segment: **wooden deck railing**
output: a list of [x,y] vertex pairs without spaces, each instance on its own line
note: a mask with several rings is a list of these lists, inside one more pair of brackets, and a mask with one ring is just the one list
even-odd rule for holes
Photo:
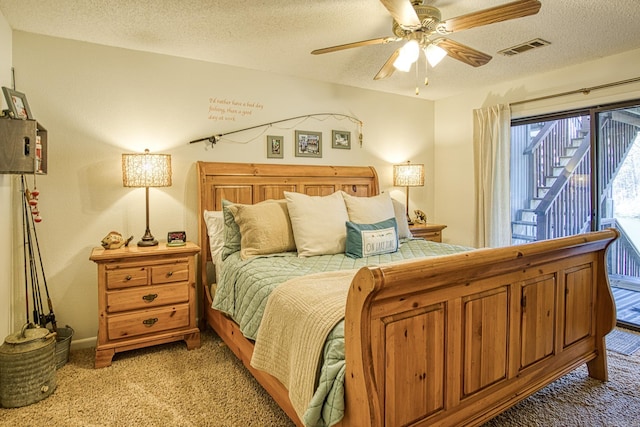
[[638,278],[640,275],[640,252],[627,232],[615,218],[611,218],[601,220],[602,228],[614,227],[621,233],[619,237],[609,248],[607,255],[607,266],[609,275],[613,275]]

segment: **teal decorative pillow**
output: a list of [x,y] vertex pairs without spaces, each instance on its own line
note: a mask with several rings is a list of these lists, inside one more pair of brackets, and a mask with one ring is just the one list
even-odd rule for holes
[[374,224],[357,224],[347,220],[346,225],[347,233],[345,254],[352,258],[360,258],[380,254],[396,252],[398,249],[398,240],[397,223],[395,218],[391,218]]
[[234,217],[229,208],[233,203],[227,200],[222,200],[224,224],[224,244],[221,255],[223,261],[229,256],[234,253],[240,251],[241,247],[241,235],[239,227],[235,221]]

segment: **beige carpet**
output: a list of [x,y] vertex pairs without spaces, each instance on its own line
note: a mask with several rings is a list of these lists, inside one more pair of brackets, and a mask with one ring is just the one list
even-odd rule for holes
[[[22,408],[0,409],[0,426],[201,426],[293,426],[285,414],[281,411],[213,332],[209,331],[202,334],[202,348],[188,352],[183,342],[117,354],[111,367],[93,370],[93,351],[88,349],[71,352],[70,361],[57,372],[58,384],[57,390],[45,400]],[[582,367],[489,422],[486,426],[640,426],[640,351],[631,357],[609,352],[610,382],[602,383],[587,376],[586,368]]]

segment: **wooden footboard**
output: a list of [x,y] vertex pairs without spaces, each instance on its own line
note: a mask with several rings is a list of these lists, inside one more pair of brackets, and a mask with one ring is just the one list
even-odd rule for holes
[[615,308],[606,273],[605,250],[618,233],[613,230],[599,232],[507,248],[479,250],[407,264],[361,269],[352,283],[347,303],[345,331],[346,349],[346,413],[342,425],[353,426],[458,425],[479,425],[582,364],[587,362],[590,376],[603,380],[607,379],[605,336],[615,326]]
[[[427,425],[431,426],[480,425],[584,363],[588,364],[589,376],[607,381],[605,336],[615,326],[615,308],[606,273],[605,250],[618,235],[614,229],[599,232],[506,248],[479,250],[385,267],[363,268],[354,279],[348,296],[345,323],[346,357],[346,414],[339,426],[388,426]],[[249,366],[254,344],[243,336],[234,322],[212,308],[209,292],[205,290],[208,323],[219,335],[298,426],[302,426],[293,409],[284,386],[273,377]]]

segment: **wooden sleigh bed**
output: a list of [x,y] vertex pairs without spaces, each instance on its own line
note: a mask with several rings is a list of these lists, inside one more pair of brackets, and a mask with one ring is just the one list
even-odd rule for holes
[[[618,235],[614,229],[576,236],[497,249],[482,249],[395,265],[361,268],[352,281],[347,298],[345,320],[345,414],[340,426],[479,425],[583,364],[587,363],[589,376],[607,381],[605,337],[615,326],[615,308],[607,277],[605,255],[607,247]],[[198,162],[199,190],[199,212],[222,210],[222,199],[245,204],[254,204],[267,199],[282,199],[284,190],[314,195],[328,195],[340,189],[354,196],[375,196],[379,191],[376,171],[369,167],[345,167]],[[202,318],[216,332],[297,425],[303,425],[292,406],[286,388],[274,377],[249,365],[255,344],[243,336],[237,323],[213,308],[205,264],[211,260],[206,226],[201,216],[199,224],[200,260],[204,311]]]

